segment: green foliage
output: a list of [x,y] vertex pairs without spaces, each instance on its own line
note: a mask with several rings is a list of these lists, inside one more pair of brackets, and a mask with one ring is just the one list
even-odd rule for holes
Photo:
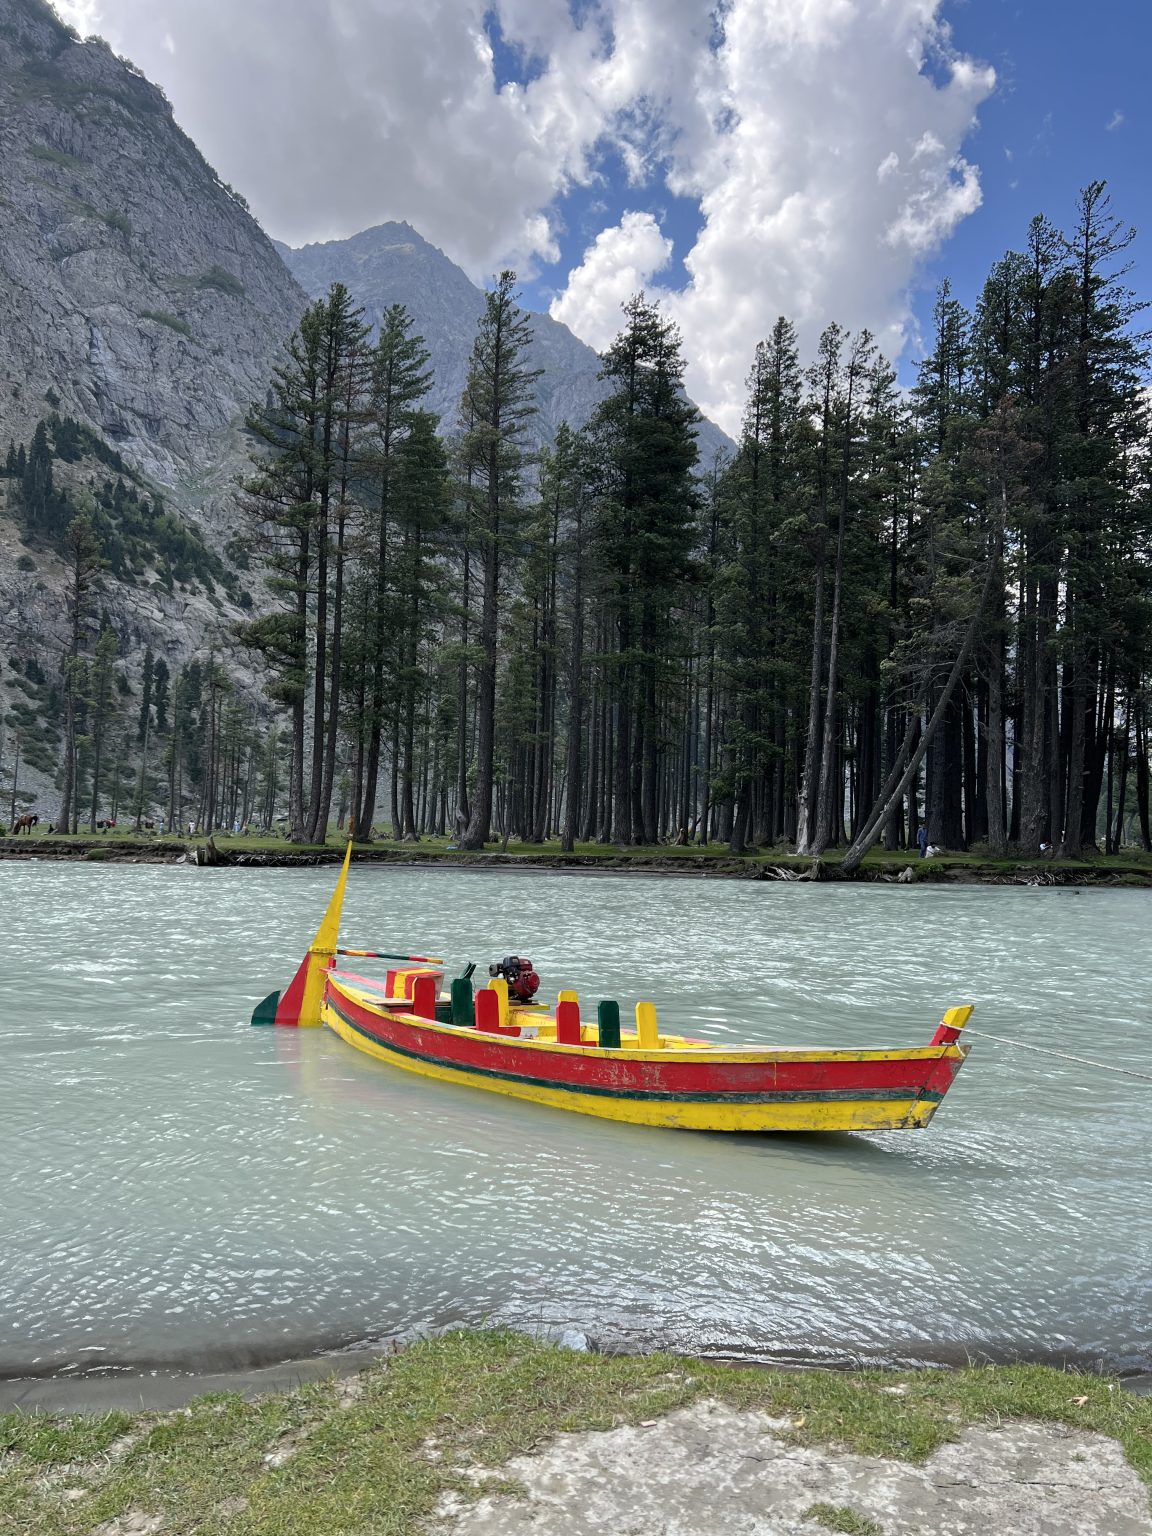
[[58,486],[52,466],[56,460],[75,465],[89,458],[115,472],[116,479],[105,478],[84,495],[85,508],[103,563],[117,580],[133,583],[151,568],[157,568],[167,589],[199,581],[210,593],[217,584],[238,604],[244,597],[235,574],[206,543],[195,526],[165,509],[161,496],[141,494],[141,482],[131,475],[120,454],[84,424],[54,414],[37,424],[30,447],[11,451],[5,461],[5,472],[19,480],[19,502],[25,535],[62,553],[66,530],[79,506],[74,494]]
[[245,197],[228,183],[223,181],[218,182],[224,192],[246,212],[250,212],[250,205]]
[[[851,1453],[920,1463],[968,1427],[997,1427],[1006,1421],[1031,1420],[1114,1437],[1145,1480],[1152,1474],[1152,1406],[1109,1379],[1028,1366],[914,1373],[749,1370],[667,1355],[580,1354],[539,1344],[508,1331],[448,1333],[388,1356],[356,1377],[354,1394],[337,1378],[249,1402],[235,1394],[204,1396],[176,1414],[110,1415],[102,1419],[12,1413],[0,1419],[0,1499],[13,1527],[26,1536],[85,1536],[103,1526],[126,1525],[132,1511],[155,1513],[171,1531],[239,1532],[246,1536],[309,1536],[323,1530],[400,1536],[425,1530],[444,1496],[476,1497],[476,1468],[497,1469],[564,1433],[604,1431],[655,1420],[709,1398],[786,1421],[778,1433],[791,1446],[845,1447]],[[869,1523],[843,1506],[816,1504],[806,1515],[834,1531],[869,1533]],[[65,1503],[59,1495],[64,1480],[82,1496]],[[291,1458],[272,1458],[277,1449],[291,1449]],[[508,1490],[484,1480],[490,1494]]]
[[242,296],[246,291],[242,282],[230,272],[218,264],[214,264],[197,279],[197,286],[202,289],[212,289],[232,297]]
[[194,334],[191,327],[185,319],[166,311],[141,310],[141,318],[148,319],[163,325],[185,337],[192,338]]
[[28,153],[37,159],[70,170],[80,170],[84,169],[84,163],[75,157],[52,146],[41,143],[34,143],[28,146]]
[[127,214],[121,209],[112,209],[101,214],[102,219],[108,227],[122,234],[127,238],[131,238],[132,232],[132,226],[131,221]]
[[822,1502],[811,1505],[804,1513],[803,1518],[814,1522],[833,1532],[843,1533],[847,1536],[884,1536],[883,1527],[869,1518],[861,1515],[846,1506],[835,1506]]
[[693,473],[697,457],[695,426],[700,417],[683,392],[683,362],[680,333],[641,292],[624,306],[625,327],[603,356],[602,377],[613,391],[595,412],[588,429],[598,470],[596,540],[609,593],[618,643],[613,664],[620,698],[617,770],[622,779],[637,759],[640,767],[639,794],[620,794],[614,812],[614,830],[619,841],[655,840],[659,734],[659,700],[668,670],[677,664],[679,653],[673,619],[692,571],[699,497]]
[[130,474],[121,455],[102,438],[85,425],[71,418],[51,415],[47,423],[52,435],[54,457],[69,462],[77,462],[84,457],[92,457],[118,474]]

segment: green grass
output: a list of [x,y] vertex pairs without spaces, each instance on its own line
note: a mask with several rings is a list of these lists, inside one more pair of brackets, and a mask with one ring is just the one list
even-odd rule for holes
[[146,318],[163,325],[176,332],[190,339],[193,335],[191,327],[184,319],[167,311],[144,310],[140,312],[141,318]]
[[244,284],[233,274],[218,264],[214,264],[199,277],[197,284],[201,289],[211,288],[230,296],[242,296],[245,292]]
[[[101,1523],[133,1511],[163,1516],[163,1529],[213,1536],[308,1536],[320,1531],[396,1536],[418,1531],[444,1493],[476,1496],[469,1468],[495,1468],[567,1430],[600,1430],[654,1418],[706,1396],[787,1419],[791,1427],[778,1432],[798,1442],[834,1443],[858,1453],[921,1461],[968,1425],[997,1425],[1010,1418],[1036,1419],[1115,1436],[1142,1477],[1152,1477],[1152,1403],[1126,1393],[1110,1380],[1030,1366],[909,1373],[745,1370],[665,1356],[608,1356],[560,1351],[506,1331],[449,1333],[384,1359],[360,1376],[356,1393],[331,1380],[251,1403],[233,1395],[203,1398],[175,1414],[99,1418],[0,1416],[0,1531],[9,1536],[85,1536]],[[866,1533],[873,1527],[843,1523],[853,1512],[815,1505],[828,1529]]]
[[847,1506],[835,1506],[825,1503],[818,1503],[809,1507],[804,1513],[804,1519],[813,1521],[828,1530],[853,1536],[884,1536],[883,1528],[876,1522],[867,1517],[858,1514]]
[[[1075,859],[1030,859],[1017,855],[994,859],[981,853],[949,854],[921,861],[915,852],[872,849],[864,861],[864,875],[893,875],[911,867],[916,884],[947,882],[954,879],[1044,878],[1053,875],[1136,885],[1152,885],[1152,855],[1130,849],[1118,856]],[[483,856],[563,865],[568,862],[616,867],[657,863],[662,867],[678,866],[738,874],[778,868],[801,873],[811,870],[812,859],[795,855],[790,848],[760,849],[735,857],[726,845],[713,843],[705,847],[666,845],[621,847],[615,844],[577,843],[571,856],[562,853],[558,839],[535,844],[512,839],[505,851],[502,839],[494,839],[485,845]],[[293,844],[281,835],[234,836],[221,830],[213,835],[218,846],[226,851],[308,856],[343,851],[346,836],[333,830],[324,844]],[[450,838],[425,836],[415,842],[382,837],[368,844],[355,844],[357,853],[369,858],[373,852],[402,855],[418,862],[425,860],[467,861],[478,856],[455,849]],[[87,841],[114,850],[118,842],[140,842],[128,825],[111,834],[81,834],[72,843]],[[833,849],[822,860],[833,876],[845,850]],[[164,841],[184,845],[189,841],[184,833],[166,833]]]
[[48,145],[40,143],[34,143],[28,146],[28,153],[37,159],[69,170],[80,170],[84,168],[83,162],[73,156]]

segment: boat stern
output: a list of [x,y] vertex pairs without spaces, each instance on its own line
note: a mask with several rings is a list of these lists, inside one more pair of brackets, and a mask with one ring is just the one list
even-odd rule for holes
[[349,839],[337,884],[315,936],[288,987],[281,992],[272,992],[258,1004],[251,1017],[251,1025],[273,1025],[299,1027],[318,1027],[321,1023],[321,1011],[327,976],[335,961],[340,921],[353,844]]

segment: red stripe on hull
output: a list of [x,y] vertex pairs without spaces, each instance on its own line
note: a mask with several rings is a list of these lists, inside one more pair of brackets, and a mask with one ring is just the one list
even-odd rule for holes
[[926,1089],[945,1094],[962,1062],[956,1058],[882,1061],[803,1061],[712,1063],[705,1061],[642,1061],[526,1048],[468,1030],[427,1030],[414,1021],[376,1014],[342,993],[332,999],[358,1027],[382,1043],[455,1067],[524,1077],[565,1086],[684,1095],[718,1095],[765,1092],[804,1093],[906,1089],[911,1097]]

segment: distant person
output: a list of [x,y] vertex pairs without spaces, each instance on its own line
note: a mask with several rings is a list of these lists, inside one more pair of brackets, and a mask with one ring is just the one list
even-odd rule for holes
[[921,825],[918,830],[917,835],[917,842],[919,850],[919,855],[922,859],[927,856],[928,842],[928,837],[927,830],[925,825]]
[[1047,858],[1052,856],[1053,852],[1053,845],[1048,841],[1043,841],[1040,845],[1039,852],[1041,857]]

